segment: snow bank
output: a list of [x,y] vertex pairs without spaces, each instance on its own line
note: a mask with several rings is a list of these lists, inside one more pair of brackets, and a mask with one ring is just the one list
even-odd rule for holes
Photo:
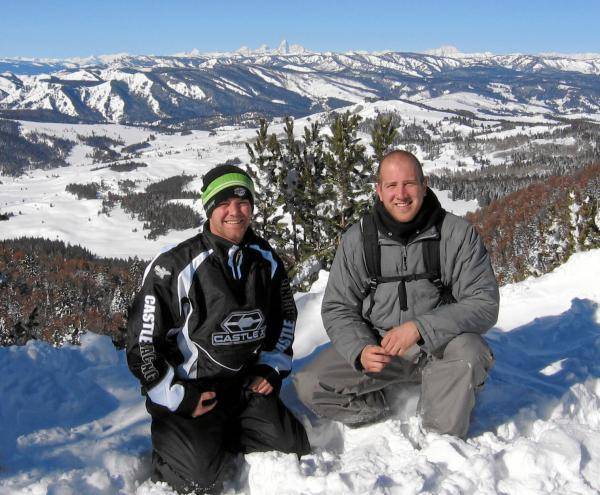
[[[568,493],[589,494],[600,493],[600,326],[598,316],[600,265],[600,250],[574,255],[568,263],[548,275],[502,288],[500,325],[487,334],[498,359],[475,410],[468,441],[420,431],[414,412],[418,395],[416,386],[402,392],[396,415],[385,422],[355,430],[325,421],[309,431],[315,450],[298,462],[294,456],[272,452],[251,454],[240,460],[238,474],[228,482],[224,493],[293,494],[367,493],[396,494],[438,494],[483,493],[523,494]],[[172,493],[166,485],[149,482],[149,421],[135,380],[128,372],[123,351],[116,351],[108,338],[87,333],[81,347],[67,346],[59,350],[33,340],[23,347],[0,348],[1,397],[0,420],[0,494],[115,494],[162,495]],[[318,311],[328,275],[323,272],[311,292],[297,297],[300,314],[295,350],[297,370],[314,357],[327,342]],[[299,415],[304,413],[288,383],[284,388],[283,397]]]
[[127,370],[124,353],[115,351],[110,338],[89,333],[83,337],[81,347],[67,346],[57,349],[39,341],[30,341],[23,347],[0,348],[0,366],[2,407],[0,411],[0,440],[2,447],[0,461],[0,493],[96,494],[133,493],[140,477],[149,476],[147,465],[149,426],[144,407],[139,396],[139,386]]

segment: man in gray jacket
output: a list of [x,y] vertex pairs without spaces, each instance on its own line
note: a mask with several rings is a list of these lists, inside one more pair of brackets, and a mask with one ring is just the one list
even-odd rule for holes
[[[322,307],[323,322],[333,345],[325,350],[294,378],[301,401],[317,414],[354,426],[367,424],[389,415],[392,396],[399,383],[421,382],[421,394],[418,407],[424,429],[466,437],[476,392],[482,387],[493,362],[493,354],[481,335],[497,321],[499,301],[498,287],[486,249],[474,228],[463,219],[443,210],[435,195],[427,186],[420,163],[413,154],[403,151],[393,151],[384,157],[379,166],[376,202],[372,212],[344,234],[332,265]],[[366,222],[372,222],[380,270],[377,278],[368,268],[366,246],[364,239]],[[435,246],[436,266],[431,268],[431,246]]]

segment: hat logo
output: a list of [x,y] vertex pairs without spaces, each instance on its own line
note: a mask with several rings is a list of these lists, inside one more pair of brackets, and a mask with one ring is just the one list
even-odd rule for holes
[[245,196],[246,190],[246,189],[242,187],[238,187],[234,189],[234,194],[237,196],[241,197]]

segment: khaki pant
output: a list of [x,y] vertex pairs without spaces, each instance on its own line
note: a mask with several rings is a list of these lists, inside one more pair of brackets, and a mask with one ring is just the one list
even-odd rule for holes
[[390,413],[389,403],[399,383],[421,383],[421,393],[418,407],[425,429],[455,435],[462,438],[466,436],[470,421],[470,413],[475,404],[475,395],[483,386],[494,360],[492,352],[483,338],[479,334],[465,333],[454,338],[441,350],[433,355],[427,355],[415,346],[413,355],[394,359],[382,372],[368,374],[354,370],[331,346],[326,349],[306,367],[295,375],[294,381],[299,397],[306,406],[320,416],[339,421],[352,426],[369,423],[386,416]]

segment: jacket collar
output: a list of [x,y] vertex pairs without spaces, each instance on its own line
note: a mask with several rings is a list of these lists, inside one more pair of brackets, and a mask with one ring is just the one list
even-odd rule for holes
[[202,233],[207,242],[220,257],[227,259],[232,251],[244,248],[247,245],[253,242],[256,238],[256,236],[251,227],[248,228],[242,240],[239,244],[235,244],[232,242],[211,232],[209,220],[207,220],[204,224]]
[[378,231],[382,235],[402,244],[406,244],[412,241],[423,232],[428,230],[433,226],[437,224],[444,214],[444,211],[438,199],[431,189],[428,188],[422,205],[414,219],[409,222],[399,222],[393,218],[391,214],[386,210],[382,202],[377,198],[372,211],[374,216]]

